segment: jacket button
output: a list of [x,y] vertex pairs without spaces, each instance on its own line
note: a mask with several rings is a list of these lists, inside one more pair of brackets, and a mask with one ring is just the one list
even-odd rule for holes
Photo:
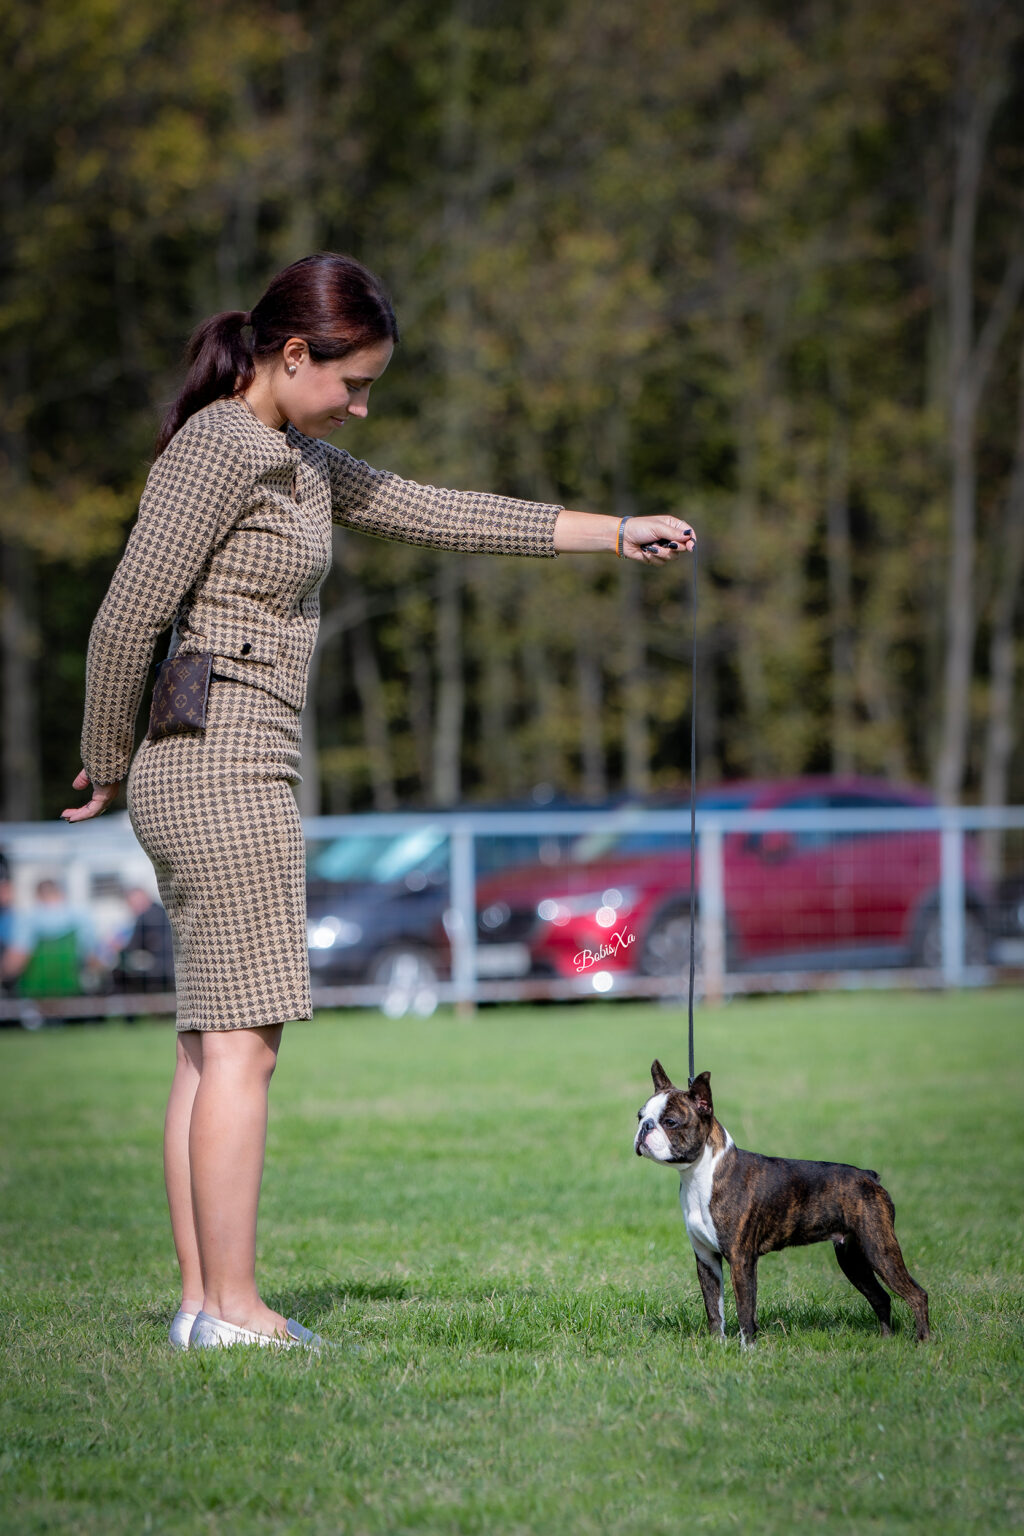
[[241,654],[244,656],[249,654],[252,650],[252,646],[250,642],[244,642],[241,647]]

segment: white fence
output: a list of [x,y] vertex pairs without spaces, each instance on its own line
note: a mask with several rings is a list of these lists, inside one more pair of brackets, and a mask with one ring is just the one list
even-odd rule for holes
[[[698,811],[699,994],[711,1002],[739,992],[880,986],[961,987],[1024,979],[1024,808],[902,808],[863,810]],[[587,865],[575,862],[570,850],[585,833],[609,838],[669,839],[678,874],[671,898],[680,917],[689,901],[689,813],[624,807],[616,810],[414,813],[310,819],[304,824],[308,843],[318,847],[352,838],[400,839],[413,831],[447,847],[446,869],[434,878],[440,922],[416,941],[430,975],[413,977],[353,975],[331,981],[314,970],[314,999],[318,1006],[383,1005],[394,1011],[417,1005],[425,1013],[440,1000],[467,1010],[479,1002],[602,994],[679,998],[686,993],[689,954],[674,974],[633,968],[589,966],[579,974],[559,974],[526,964],[516,975],[498,975],[480,923],[478,892],[481,854],[503,844],[521,851],[531,838],[548,849],[549,888],[557,895],[560,880],[586,886]],[[828,865],[842,882],[841,850],[853,839],[872,838],[878,859],[890,848],[896,860],[909,835],[931,844],[934,881],[931,947],[924,952],[843,961],[842,953],[826,952],[820,964],[807,945],[787,965],[785,952],[769,965],[735,964],[731,949],[731,853],[737,838],[765,840],[765,891],[792,874],[788,839],[829,845]],[[154,881],[124,814],[84,824],[0,825],[0,850],[7,856],[17,903],[29,902],[38,879],[56,875],[75,904],[89,904],[101,928],[114,929],[121,888]],[[173,995],[95,994],[86,999],[61,999],[39,1004],[44,1014],[72,1017],[159,1012],[173,1008]],[[1002,920],[995,906],[996,886],[983,866],[995,838],[1022,881],[1020,934]],[[0,1000],[0,1018],[25,1018],[25,1005],[10,994]],[[985,954],[972,953],[967,939],[981,923],[986,933]],[[500,890],[506,874],[488,873],[487,888]],[[519,876],[507,873],[510,891]]]

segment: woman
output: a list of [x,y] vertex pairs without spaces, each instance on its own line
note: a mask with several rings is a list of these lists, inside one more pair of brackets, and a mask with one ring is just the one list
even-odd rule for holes
[[[318,621],[318,589],[330,565],[332,520],[370,534],[438,548],[538,556],[603,549],[655,565],[694,545],[692,529],[674,517],[619,519],[494,496],[424,487],[372,468],[323,441],[352,418],[366,417],[370,388],[388,366],[398,334],[392,308],[377,279],[351,258],[326,253],[297,262],[276,277],[252,312],[214,315],[191,338],[189,377],[165,420],[135,526],[90,634],[79,790],[91,790],[87,804],[63,813],[68,822],[100,815],[127,775],[131,824],[154,865],[174,936],[178,1001],[177,1062],[165,1122],[164,1163],[173,1234],[182,1278],[181,1307],[170,1329],[175,1347],[252,1343],[319,1345],[320,1340],[261,1301],[255,1280],[256,1209],[264,1162],[268,1092],[285,1020],[311,1018],[305,910],[303,838],[291,786],[298,780],[299,718]],[[173,621],[178,658],[212,657],[205,728],[147,738],[132,758],[135,721],[157,638]]]

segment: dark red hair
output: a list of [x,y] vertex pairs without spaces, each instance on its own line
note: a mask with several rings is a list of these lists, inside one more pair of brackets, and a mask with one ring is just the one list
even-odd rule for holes
[[157,441],[158,455],[191,415],[216,399],[231,396],[245,389],[255,377],[255,360],[279,353],[291,336],[304,339],[314,362],[336,360],[386,340],[398,342],[398,329],[391,303],[377,277],[350,256],[324,253],[304,258],[278,273],[251,312],[226,311],[206,319],[191,336],[186,354],[190,367],[185,384],[164,419]]

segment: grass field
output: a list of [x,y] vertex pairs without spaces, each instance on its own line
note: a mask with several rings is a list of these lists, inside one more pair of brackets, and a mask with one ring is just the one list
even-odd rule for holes
[[0,1530],[21,1533],[488,1533],[851,1532],[1003,1533],[1024,1521],[1021,1216],[1024,995],[996,992],[954,996],[855,995],[746,1002],[698,1013],[698,1067],[712,1070],[717,1112],[739,1143],[763,1151],[858,1162],[879,1169],[897,1204],[897,1229],[910,1270],[930,1292],[934,1342],[916,1347],[906,1307],[895,1303],[896,1337],[882,1340],[868,1305],[841,1277],[828,1244],[769,1257],[760,1264],[760,1344],[741,1353],[729,1294],[728,1343],[709,1340],[672,1174],[632,1155],[636,1110],[647,1096],[652,1056],[686,1079],[685,1015],[655,1006],[600,1006],[485,1011],[475,1020],[394,1021],[358,1013],[288,1027],[276,1082],[261,1228],[262,1280],[269,1300],[339,1342],[327,1358],[244,1350],[173,1356],[165,1342],[176,1299],[160,1172],[161,1118],[173,1041],[166,1024],[0,1035],[2,1146]]

